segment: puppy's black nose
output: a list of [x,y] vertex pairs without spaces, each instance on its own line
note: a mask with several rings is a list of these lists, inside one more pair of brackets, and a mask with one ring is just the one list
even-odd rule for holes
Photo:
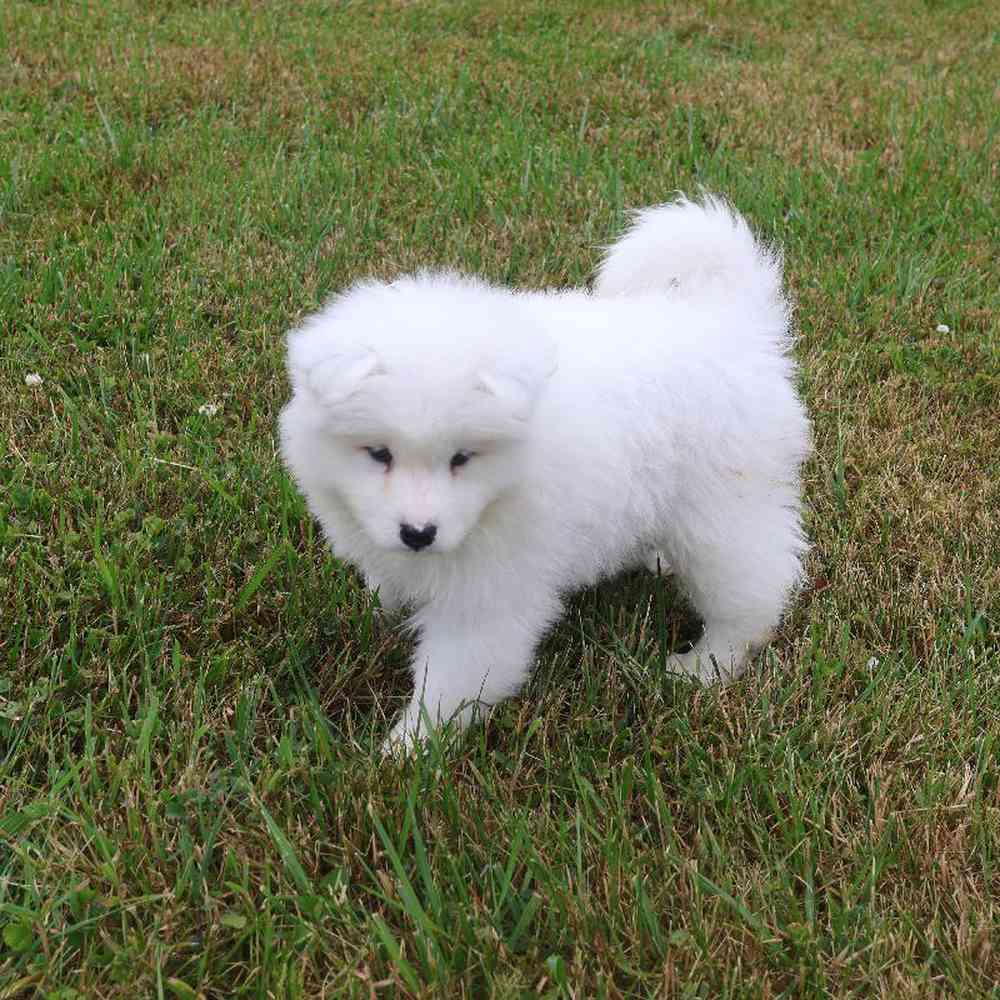
[[436,525],[432,524],[425,525],[421,530],[407,523],[402,523],[400,527],[400,537],[403,543],[415,551],[422,549],[431,545],[436,537]]

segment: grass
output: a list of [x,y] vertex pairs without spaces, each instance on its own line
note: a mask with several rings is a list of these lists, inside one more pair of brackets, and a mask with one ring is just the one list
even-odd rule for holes
[[[360,3],[8,2],[0,10],[0,909],[0,997],[642,997],[996,996],[1000,971],[1000,489],[997,73],[1000,35],[986,5],[968,2],[624,4],[619,2]],[[686,614],[671,586],[638,574],[580,595],[544,646],[531,686],[462,744],[392,768],[375,751],[405,693],[406,640],[371,605],[350,569],[334,562],[275,455],[275,418],[285,396],[282,333],[329,292],[361,276],[446,264],[528,287],[582,283],[627,209],[700,184],[728,194],[766,235],[783,243],[798,310],[803,391],[816,421],[816,457],[807,468],[811,580],[757,669],[726,690],[700,690],[668,678],[662,656]]]

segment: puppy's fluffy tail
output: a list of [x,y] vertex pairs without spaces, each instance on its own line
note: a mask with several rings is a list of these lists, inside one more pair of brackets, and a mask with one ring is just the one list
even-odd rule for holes
[[745,220],[721,198],[705,194],[699,202],[680,196],[674,202],[639,210],[626,234],[609,248],[595,278],[594,293],[599,296],[629,296],[667,292],[679,299],[693,299],[716,295],[730,301],[738,299],[752,308],[755,304],[773,315],[776,308],[787,323],[788,306],[782,290],[782,261],[780,253],[756,240]]

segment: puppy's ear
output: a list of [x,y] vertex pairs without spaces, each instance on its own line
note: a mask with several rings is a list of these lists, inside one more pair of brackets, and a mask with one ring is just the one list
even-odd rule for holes
[[346,400],[356,393],[365,379],[376,371],[379,366],[379,359],[371,350],[352,354],[347,354],[330,357],[313,365],[306,374],[305,385],[320,401],[328,406],[333,406]]
[[307,329],[290,334],[288,345],[288,366],[293,386],[296,391],[308,391],[326,406],[333,406],[351,397],[360,387],[363,381],[380,367],[379,359],[373,351],[364,346],[339,348],[330,344],[326,338],[319,339],[313,331]]
[[558,367],[554,347],[549,344],[536,344],[533,350],[522,356],[513,356],[500,359],[488,368],[482,369],[477,373],[479,387],[509,407],[511,413],[516,419],[524,421],[529,418],[545,383]]

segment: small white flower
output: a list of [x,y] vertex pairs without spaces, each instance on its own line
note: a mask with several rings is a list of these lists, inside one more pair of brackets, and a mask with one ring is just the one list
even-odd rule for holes
[[947,324],[941,323],[936,326],[936,332],[940,334],[946,334],[950,332],[950,328]]
[[199,407],[198,412],[201,415],[209,417],[213,417],[220,411],[221,407],[220,405],[213,403],[205,403]]
[[42,377],[36,373],[30,373],[25,375],[24,380],[25,385],[32,387],[40,386],[43,382]]
[[879,665],[879,660],[875,657],[871,657],[867,663],[867,667],[870,671],[875,668]]

